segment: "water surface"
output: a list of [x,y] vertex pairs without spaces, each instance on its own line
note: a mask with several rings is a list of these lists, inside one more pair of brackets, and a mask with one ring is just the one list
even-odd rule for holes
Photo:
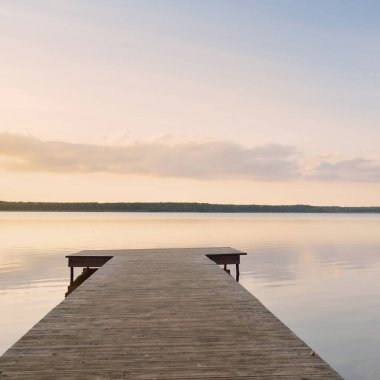
[[2,212],[0,216],[0,354],[6,350],[63,298],[69,276],[65,255],[84,249],[148,248],[171,247],[229,246],[248,252],[241,265],[241,284],[245,287],[347,379],[380,379],[380,373],[380,278],[380,215],[268,214],[102,213],[12,213]]

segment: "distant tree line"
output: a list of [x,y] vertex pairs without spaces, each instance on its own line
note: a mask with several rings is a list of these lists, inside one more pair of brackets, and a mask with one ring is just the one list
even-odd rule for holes
[[56,202],[12,202],[0,201],[0,211],[28,211],[51,212],[186,212],[209,213],[380,213],[380,207],[350,207],[328,206],[294,205],[246,205],[224,204],[196,203],[155,202],[151,203],[140,202],[130,203],[121,202],[113,203],[79,202],[66,203]]

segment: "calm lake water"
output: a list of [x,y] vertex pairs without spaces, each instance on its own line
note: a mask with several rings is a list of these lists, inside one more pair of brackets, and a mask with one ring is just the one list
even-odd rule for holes
[[241,283],[288,326],[347,379],[380,379],[380,215],[269,214],[201,214],[97,213],[4,213],[0,214],[0,354],[6,350],[63,298],[69,276],[65,255],[84,249],[229,246],[248,252],[241,265]]

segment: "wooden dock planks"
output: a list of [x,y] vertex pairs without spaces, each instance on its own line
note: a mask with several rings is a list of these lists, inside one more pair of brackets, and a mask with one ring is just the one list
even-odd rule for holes
[[317,356],[310,356],[311,349],[230,276],[206,256],[212,254],[224,255],[241,253],[230,248],[204,248],[198,249],[123,250],[113,251],[84,251],[69,257],[79,258],[101,256],[113,257],[40,321],[22,338],[0,358],[0,378],[13,379],[270,379],[276,378],[291,379],[337,379],[341,378],[327,363]]

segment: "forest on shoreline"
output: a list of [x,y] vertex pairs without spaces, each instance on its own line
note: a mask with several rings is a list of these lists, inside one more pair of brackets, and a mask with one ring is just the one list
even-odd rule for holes
[[380,213],[380,207],[350,207],[332,206],[292,205],[262,205],[252,204],[248,205],[238,204],[222,204],[202,203],[180,202],[123,202],[109,203],[87,202],[16,202],[0,201],[0,211],[22,211],[45,212],[183,212],[206,213]]

